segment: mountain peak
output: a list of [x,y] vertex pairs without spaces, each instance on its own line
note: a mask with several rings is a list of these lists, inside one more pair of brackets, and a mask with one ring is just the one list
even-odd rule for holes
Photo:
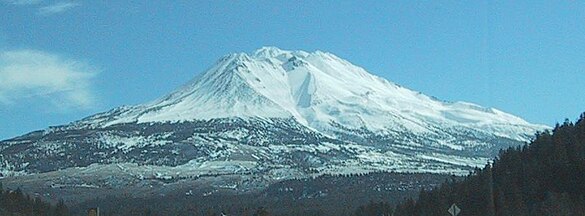
[[[288,118],[292,117],[305,126],[333,135],[336,130],[332,125],[340,125],[352,129],[366,129],[377,132],[407,130],[419,133],[431,133],[433,124],[475,128],[495,131],[501,136],[518,139],[518,131],[525,131],[531,135],[535,132],[533,128],[544,128],[530,124],[520,118],[506,113],[461,102],[455,103],[441,102],[423,94],[399,86],[382,78],[369,73],[362,68],[327,52],[317,51],[309,53],[304,51],[287,51],[274,47],[262,47],[251,54],[237,53],[226,56],[199,77],[168,96],[147,104],[137,106],[107,125],[124,122],[144,122],[185,121],[235,117],[240,118]],[[510,128],[511,124],[522,128]]]
[[253,56],[260,58],[272,58],[276,57],[285,53],[290,53],[290,51],[284,51],[276,47],[272,46],[265,46],[258,49],[253,52]]

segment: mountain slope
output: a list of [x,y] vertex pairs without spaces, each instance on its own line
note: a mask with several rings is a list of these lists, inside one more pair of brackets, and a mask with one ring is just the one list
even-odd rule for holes
[[282,118],[293,117],[302,124],[330,135],[337,129],[331,127],[331,121],[340,124],[347,128],[356,129],[364,128],[377,132],[383,131],[398,132],[405,130],[421,133],[430,132],[428,125],[438,125],[449,127],[460,126],[478,129],[507,138],[524,141],[534,134],[535,129],[544,129],[544,126],[530,124],[519,118],[492,108],[484,108],[474,104],[462,102],[451,103],[438,101],[420,93],[410,90],[389,82],[329,53],[317,52],[309,53],[301,51],[285,51],[272,47],[265,47],[250,55],[243,53],[229,55],[223,58],[213,67],[196,79],[169,95],[150,103],[133,107],[123,113],[113,116],[117,120],[102,122],[102,125],[133,122],[158,122],[237,117]]
[[225,56],[209,69],[176,91],[155,101],[139,105],[122,107],[75,122],[0,142],[0,158],[4,174],[45,172],[94,164],[133,163],[145,166],[158,166],[161,172],[166,172],[160,166],[180,166],[195,173],[207,173],[211,162],[219,170],[227,170],[231,173],[254,173],[277,179],[308,175],[312,173],[351,173],[381,170],[464,173],[476,166],[482,166],[502,148],[517,145],[530,140],[537,131],[548,127],[531,124],[517,117],[492,108],[486,108],[466,102],[443,102],[384,80],[332,54],[322,52],[286,51],[271,47],[264,47],[251,54],[239,53]]

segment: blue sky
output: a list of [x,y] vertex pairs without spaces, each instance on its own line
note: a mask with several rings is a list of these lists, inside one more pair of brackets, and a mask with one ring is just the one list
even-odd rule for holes
[[61,125],[89,115],[123,105],[147,102],[170,92],[209,67],[221,56],[234,52],[249,52],[266,45],[295,50],[321,50],[331,52],[375,74],[414,90],[448,101],[466,101],[497,108],[522,117],[531,122],[552,125],[567,118],[574,119],[585,110],[585,3],[577,1],[475,1],[469,2],[451,1],[170,1],[100,1],[0,0],[0,140],[52,125]]

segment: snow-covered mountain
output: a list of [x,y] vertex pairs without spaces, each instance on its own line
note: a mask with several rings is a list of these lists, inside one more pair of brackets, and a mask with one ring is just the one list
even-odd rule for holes
[[98,122],[102,125],[111,125],[121,123],[134,123],[201,120],[220,118],[293,118],[303,125],[328,135],[333,135],[339,129],[334,125],[338,124],[351,129],[365,129],[375,132],[401,132],[405,130],[420,133],[433,133],[427,125],[440,125],[444,127],[463,126],[477,129],[500,136],[525,142],[535,132],[533,128],[543,128],[528,123],[520,118],[492,108],[484,108],[474,104],[462,102],[450,103],[441,102],[420,93],[407,89],[376,76],[332,54],[323,52],[285,51],[272,47],[265,47],[249,55],[245,53],[232,54],[221,59],[217,64],[197,78],[171,94],[153,102],[128,108],[119,114],[94,117],[93,121],[84,121],[90,124]]
[[444,102],[390,82],[330,53],[323,52],[287,51],[272,47],[264,47],[250,54],[240,53],[225,56],[209,69],[171,94],[145,104],[121,107],[107,112],[94,115],[67,125],[54,127],[0,142],[0,158],[4,174],[48,172],[67,168],[121,165],[131,166],[136,174],[146,170],[156,170],[160,173],[182,170],[176,177],[209,174],[256,174],[275,179],[326,173],[368,172],[373,170],[464,173],[476,166],[482,166],[502,148],[521,144],[530,140],[537,131],[547,129],[546,126],[531,124],[520,118],[498,110],[464,102]]

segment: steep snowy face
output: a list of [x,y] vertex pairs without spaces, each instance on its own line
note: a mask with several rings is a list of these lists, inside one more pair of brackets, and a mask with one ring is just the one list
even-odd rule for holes
[[293,118],[304,125],[331,136],[343,129],[358,130],[364,129],[377,133],[390,134],[408,131],[419,134],[430,134],[437,133],[437,127],[442,128],[462,127],[476,129],[499,136],[516,140],[525,141],[538,130],[547,128],[543,126],[531,124],[517,117],[498,110],[464,102],[449,103],[436,100],[425,95],[405,88],[369,73],[363,69],[330,53],[321,52],[287,51],[272,47],[264,47],[250,54],[242,53],[233,54],[223,57],[210,69],[175,92],[153,102],[124,109],[100,123],[107,125],[132,122],[167,122],[201,120],[230,117],[267,119],[272,118]]

